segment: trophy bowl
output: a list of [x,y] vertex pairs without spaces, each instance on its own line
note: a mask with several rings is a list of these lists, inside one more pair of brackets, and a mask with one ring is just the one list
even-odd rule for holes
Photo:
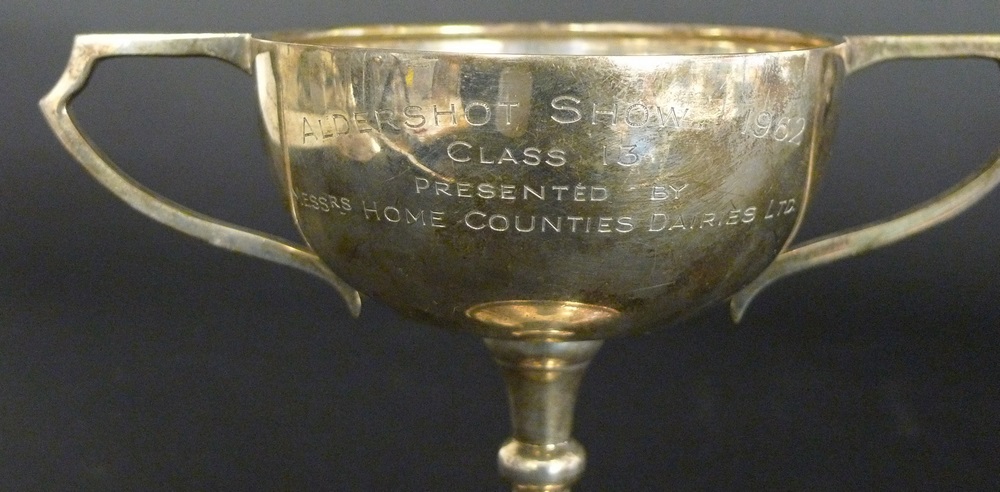
[[[501,473],[519,490],[563,490],[577,480],[586,464],[583,448],[571,437],[572,411],[579,379],[603,339],[666,327],[709,306],[728,300],[737,321],[757,292],[782,276],[889,244],[948,219],[979,200],[1000,182],[1000,161],[991,161],[982,171],[934,200],[881,222],[791,246],[823,171],[836,123],[839,89],[847,75],[878,62],[895,58],[1000,57],[1000,35],[829,37],[765,28],[684,25],[540,24],[381,26],[263,34],[79,35],[66,73],[41,106],[60,140],[103,185],[155,220],[225,248],[299,268],[331,282],[357,316],[363,295],[383,302],[409,318],[484,337],[508,384],[514,431],[497,458]],[[303,241],[302,245],[212,219],[166,200],[125,176],[77,129],[68,108],[98,60],[122,55],[209,56],[226,60],[256,77],[264,139],[275,176]]]
[[662,326],[730,296],[768,266],[791,237],[820,169],[834,113],[830,104],[844,68],[824,47],[834,42],[780,31],[736,30],[723,34],[696,27],[510,25],[452,30],[447,36],[434,28],[393,31],[334,31],[317,35],[279,35],[255,61],[271,155],[287,190],[295,219],[308,245],[347,283],[412,318],[493,338],[537,340],[600,339]]

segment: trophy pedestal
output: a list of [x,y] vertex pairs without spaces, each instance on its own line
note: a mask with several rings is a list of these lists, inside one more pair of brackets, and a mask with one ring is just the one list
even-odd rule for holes
[[600,341],[546,342],[486,339],[486,345],[500,367],[508,390],[513,435],[501,448],[498,454],[498,465],[501,476],[513,483],[513,491],[568,491],[571,485],[579,479],[585,467],[586,457],[584,449],[572,436],[573,413],[579,386],[587,366],[602,345]]

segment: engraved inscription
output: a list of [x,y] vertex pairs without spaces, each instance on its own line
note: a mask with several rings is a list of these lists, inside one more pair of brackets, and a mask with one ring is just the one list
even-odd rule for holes
[[527,184],[477,183],[433,181],[420,177],[414,177],[414,190],[417,195],[431,195],[437,197],[476,198],[487,200],[497,199],[509,201],[522,200],[593,202],[600,202],[609,199],[609,190],[604,186],[562,185],[536,186]]
[[[498,129],[510,127],[524,121],[530,108],[514,100],[497,101],[493,103],[475,100],[425,105],[412,104],[399,108],[377,108],[364,111],[337,109],[313,117],[301,116],[301,141],[303,145],[320,143],[347,134],[416,132],[428,128],[466,125],[475,128],[493,125]],[[697,127],[691,114],[691,108],[681,105],[665,105],[643,101],[611,101],[589,102],[568,94],[554,97],[549,102],[551,120],[564,125],[578,123],[630,129],[652,129],[677,130]],[[628,154],[621,163],[628,166]]]
[[769,221],[777,218],[794,214],[797,210],[795,199],[786,199],[784,200],[770,200],[766,211],[762,215],[760,207],[754,206],[739,208],[735,207],[721,213],[709,212],[687,214],[683,213],[677,214],[653,213],[649,221],[648,232],[681,231],[686,231],[752,224],[760,220]]
[[550,118],[557,123],[565,125],[583,122],[593,125],[602,125],[611,127],[677,129],[690,128],[690,108],[674,106],[663,106],[636,101],[624,102],[615,101],[610,103],[586,102],[572,95],[560,95],[550,100],[550,106],[553,110]]
[[[361,216],[365,221],[393,225],[436,228],[440,229],[457,226],[473,231],[504,233],[591,234],[624,234],[636,232],[657,233],[673,233],[742,226],[771,221],[794,215],[799,209],[795,198],[769,200],[766,206],[731,207],[721,211],[683,211],[676,213],[655,212],[616,216],[580,215],[534,215],[473,209],[447,211],[401,204],[397,201],[387,205],[374,200],[355,200],[331,194],[317,194],[294,190],[293,195],[296,203],[304,209],[320,213]],[[608,189],[598,186],[543,186],[436,182],[421,178],[415,178],[415,194],[437,198],[444,197],[480,198],[486,200],[553,200],[569,202],[591,202],[608,200]],[[654,185],[650,200],[657,202],[680,199],[688,184]]]
[[641,164],[642,156],[636,152],[637,145],[623,145],[613,146],[610,152],[607,144],[602,147],[602,160],[604,165],[615,164],[624,167],[633,167]]
[[402,111],[386,108],[367,111],[331,111],[322,117],[316,118],[302,117],[301,124],[302,143],[306,144],[319,142],[352,133],[398,133],[408,130],[414,131],[429,127],[456,126],[460,124],[466,124],[473,127],[482,127],[492,123],[501,127],[513,125],[519,120],[516,111],[522,111],[519,102],[509,101],[500,101],[493,103],[473,100],[464,102],[461,107],[455,104],[411,105],[403,107]]
[[448,145],[446,152],[448,156],[455,163],[501,164],[521,164],[529,166],[538,166],[544,164],[551,167],[561,167],[567,163],[567,153],[564,149],[554,148],[543,150],[537,147],[526,147],[522,149],[513,149],[506,147],[499,149],[489,149],[482,147],[477,147],[467,142],[459,140]]
[[689,185],[685,183],[683,184],[670,184],[663,186],[657,185],[652,187],[651,197],[650,201],[679,200],[681,197],[681,192],[685,190]]
[[777,216],[794,214],[798,210],[796,200],[794,199],[788,199],[777,201],[771,199],[769,203],[764,215],[764,219],[771,219]]
[[489,214],[476,210],[465,213],[462,224],[468,228],[477,231],[488,230],[496,232],[503,232],[512,231],[525,233],[534,231],[556,233],[594,233],[603,234],[632,232],[637,226],[632,216],[614,217],[562,216],[529,216],[498,214],[500,213]]
[[794,145],[801,145],[807,124],[806,119],[802,117],[790,117],[784,116],[776,117],[774,113],[767,111],[759,111],[752,109],[745,114],[744,122],[739,133],[761,139],[767,139]]
[[328,194],[319,195],[315,194],[307,193],[297,190],[292,190],[293,197],[300,206],[322,212],[332,213],[338,212],[342,215],[352,211],[352,207],[351,200],[346,197],[340,197]]
[[371,221],[423,226],[428,226],[436,228],[442,228],[446,227],[444,220],[444,212],[419,209],[414,211],[407,207],[389,206],[379,206],[377,202],[362,201],[362,208],[364,216],[367,220]]

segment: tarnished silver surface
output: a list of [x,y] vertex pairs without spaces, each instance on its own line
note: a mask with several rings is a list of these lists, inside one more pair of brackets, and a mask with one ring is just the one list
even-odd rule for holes
[[[484,336],[506,373],[514,404],[515,440],[499,454],[503,473],[524,489],[566,487],[583,471],[583,449],[568,436],[578,371],[566,380],[557,369],[533,367],[524,360],[581,368],[603,338],[662,328],[707,306],[730,299],[737,320],[757,291],[782,276],[889,244],[946,220],[978,200],[1000,182],[1000,159],[946,194],[894,219],[790,248],[823,170],[836,121],[838,91],[846,75],[877,62],[897,58],[1000,57],[1000,35],[823,37],[773,29],[619,24],[512,24],[483,26],[383,26],[269,34],[80,35],[63,78],[42,103],[43,111],[64,144],[103,184],[145,215],[216,245],[303,269],[333,283],[355,314],[360,308],[359,292],[385,302],[409,317]],[[256,76],[265,138],[272,166],[306,246],[219,222],[161,198],[125,176],[76,128],[67,107],[99,59],[125,55],[211,56],[225,60]],[[532,433],[561,429],[558,438],[533,440]]]
[[275,98],[263,106],[272,148],[284,152],[279,160],[297,222],[310,247],[350,284],[413,317],[495,338],[571,340],[597,338],[641,331],[673,321],[727,297],[759,274],[788,242],[804,210],[831,134],[832,100],[845,67],[835,41],[776,31],[676,27],[540,25],[454,28],[443,35],[429,28],[398,32],[385,39],[364,31],[339,30],[319,35],[277,37],[281,40],[311,43],[261,42],[255,64],[260,88]]

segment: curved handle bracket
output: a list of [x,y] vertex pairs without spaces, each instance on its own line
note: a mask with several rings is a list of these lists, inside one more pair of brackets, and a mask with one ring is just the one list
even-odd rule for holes
[[330,283],[344,299],[352,315],[360,314],[361,301],[359,293],[338,277],[312,252],[281,238],[224,222],[194,211],[161,196],[132,179],[113,163],[81,130],[73,117],[69,104],[84,87],[97,62],[104,58],[132,55],[145,56],[202,56],[218,58],[233,64],[247,72],[251,72],[250,38],[249,34],[181,34],[175,35],[96,34],[77,36],[67,68],[58,83],[40,102],[42,112],[60,141],[95,179],[136,210],[163,224],[222,248],[285,265],[310,273]]
[[[1000,154],[997,154],[982,170],[948,191],[929,201],[889,219],[816,239],[780,254],[765,271],[731,298],[730,310],[733,320],[738,323],[755,296],[770,284],[783,277],[811,268],[849,257],[857,256],[894,243],[951,219],[976,203],[1000,184]],[[1000,59],[1000,35],[976,35],[946,36],[860,36],[847,38],[844,54],[847,71],[850,73],[883,61],[904,58],[979,57]]]

